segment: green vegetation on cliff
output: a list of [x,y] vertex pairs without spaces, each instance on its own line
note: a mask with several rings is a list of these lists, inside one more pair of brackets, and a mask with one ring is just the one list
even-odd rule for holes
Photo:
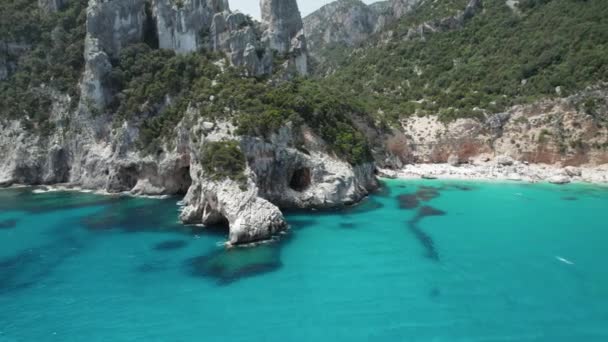
[[0,53],[3,53],[10,71],[15,69],[7,80],[0,82],[0,117],[24,120],[26,127],[37,128],[44,134],[52,129],[48,119],[53,98],[49,88],[70,95],[72,106],[79,102],[78,82],[84,67],[83,57],[87,0],[69,1],[65,9],[57,13],[44,13],[38,9],[38,2],[34,0],[2,0],[0,4]]
[[604,0],[523,0],[515,11],[508,7],[503,0],[483,0],[484,9],[464,24],[463,28],[446,32],[425,35],[425,39],[404,40],[408,30],[422,19],[441,18],[441,13],[447,14],[456,7],[463,8],[466,1],[452,0],[441,2],[445,10],[438,12],[429,7],[437,2],[424,2],[419,8],[392,27],[393,33],[386,42],[384,35],[374,44],[356,51],[342,62],[342,67],[326,81],[330,86],[360,98],[369,113],[381,112],[389,119],[415,114],[437,114],[446,121],[461,117],[483,118],[484,113],[498,112],[515,103],[524,103],[543,97],[570,94],[596,82],[608,80],[608,3]]
[[203,168],[206,174],[215,180],[219,181],[228,178],[246,184],[246,177],[244,173],[246,166],[246,160],[244,155],[241,151],[237,141],[231,140],[229,141],[209,142],[204,144],[200,157]]
[[365,117],[363,107],[355,101],[315,80],[298,79],[276,84],[268,78],[244,77],[242,71],[228,66],[224,70],[212,61],[219,57],[198,53],[177,55],[169,51],[155,50],[142,43],[125,49],[115,63],[111,83],[116,92],[114,107],[117,123],[127,120],[143,119],[140,141],[141,148],[150,154],[160,150],[162,143],[174,135],[174,130],[188,109],[199,111],[199,115],[210,121],[219,119],[233,121],[239,135],[257,136],[267,139],[281,127],[290,122],[296,125],[307,124],[332,147],[336,154],[354,164],[359,164],[370,160],[370,155],[367,140],[355,127],[352,121],[353,116]]

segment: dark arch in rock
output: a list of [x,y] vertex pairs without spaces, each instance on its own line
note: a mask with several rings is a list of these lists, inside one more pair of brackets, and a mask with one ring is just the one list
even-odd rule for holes
[[312,179],[311,172],[310,168],[306,167],[302,167],[294,171],[292,175],[289,183],[289,187],[294,190],[300,192],[306,190],[311,184]]

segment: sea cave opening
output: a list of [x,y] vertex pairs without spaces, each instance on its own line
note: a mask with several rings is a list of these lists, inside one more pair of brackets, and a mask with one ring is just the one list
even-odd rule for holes
[[301,192],[307,189],[311,184],[311,172],[310,168],[304,167],[302,168],[296,169],[293,173],[289,183],[290,188],[296,191]]
[[178,184],[177,191],[177,195],[185,195],[188,191],[192,183],[192,179],[190,175],[190,166],[188,165],[177,170],[176,174],[175,175],[177,186]]

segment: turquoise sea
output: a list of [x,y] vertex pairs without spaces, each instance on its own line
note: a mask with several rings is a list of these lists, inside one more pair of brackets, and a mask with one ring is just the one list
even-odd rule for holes
[[356,207],[330,212],[293,212],[286,214],[293,229],[276,242],[255,248],[226,250],[219,246],[227,236],[224,230],[180,226],[177,222],[177,199],[161,200],[105,197],[89,194],[56,192],[36,194],[30,188],[0,190],[0,341],[440,341],[608,341],[608,189],[586,185],[569,186],[389,180],[381,191]]

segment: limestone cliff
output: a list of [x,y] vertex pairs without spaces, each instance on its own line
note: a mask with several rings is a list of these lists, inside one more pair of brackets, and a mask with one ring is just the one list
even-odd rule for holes
[[326,5],[304,18],[304,29],[308,44],[309,53],[316,63],[322,65],[326,68],[327,64],[331,64],[331,60],[336,58],[336,54],[340,55],[341,50],[349,50],[364,42],[368,41],[373,35],[379,33],[403,16],[415,9],[422,0],[398,0],[382,1],[367,5],[359,0],[337,0]]
[[98,108],[104,108],[110,101],[111,96],[104,84],[111,71],[111,60],[118,58],[121,50],[126,46],[143,42],[157,44],[159,48],[172,50],[179,54],[202,50],[225,53],[233,66],[244,67],[248,74],[255,76],[268,75],[273,73],[275,53],[286,60],[283,67],[285,78],[308,74],[308,55],[302,27],[302,21],[295,0],[287,3],[268,1],[262,3],[264,23],[260,24],[239,12],[231,13],[227,0],[188,0],[179,2],[172,0],[108,0],[90,0],[87,12],[87,38],[85,42],[85,56],[86,68],[82,87],[83,99],[86,105],[93,105]]
[[66,4],[67,0],[38,0],[38,5],[40,9],[48,13],[55,12],[56,12],[62,9]]
[[348,47],[352,47],[368,39],[370,35],[378,31],[383,26],[379,20],[381,13],[377,12],[371,7],[358,0],[339,0],[324,6],[323,7],[304,18],[304,27],[311,54],[317,58],[321,57],[321,50],[328,46],[336,44],[341,44]]
[[403,39],[408,40],[418,38],[424,39],[426,35],[430,34],[455,30],[462,28],[466,21],[470,19],[483,9],[483,5],[482,0],[470,0],[464,9],[459,11],[453,15],[429,20],[409,29],[406,35]]
[[608,130],[606,126],[608,109],[606,85],[597,85],[577,94],[563,98],[541,100],[532,104],[514,106],[502,113],[488,115],[485,121],[470,119],[461,119],[448,123],[441,123],[436,116],[412,117],[401,121],[401,131],[385,136],[384,149],[388,154],[379,156],[379,164],[397,168],[406,163],[446,163],[451,158],[457,157],[456,162],[465,163],[484,156],[489,159],[498,156],[507,156],[513,159],[531,163],[560,164],[565,166],[598,165],[608,163]]
[[412,11],[422,0],[391,0],[391,5],[393,13],[393,15],[397,18],[399,18],[408,13]]
[[204,34],[209,32],[214,16],[226,12],[230,12],[228,2],[224,0],[220,1],[214,0],[188,0],[180,2],[169,0],[154,0],[152,4],[153,14],[156,24],[156,32],[158,36],[158,43],[160,48],[173,50],[179,53],[193,52],[203,48],[204,42]]
[[271,49],[281,54],[290,56],[288,66],[299,74],[304,75],[308,74],[308,64],[307,49],[302,20],[296,0],[261,0],[261,16],[264,27],[264,31],[262,39]]

